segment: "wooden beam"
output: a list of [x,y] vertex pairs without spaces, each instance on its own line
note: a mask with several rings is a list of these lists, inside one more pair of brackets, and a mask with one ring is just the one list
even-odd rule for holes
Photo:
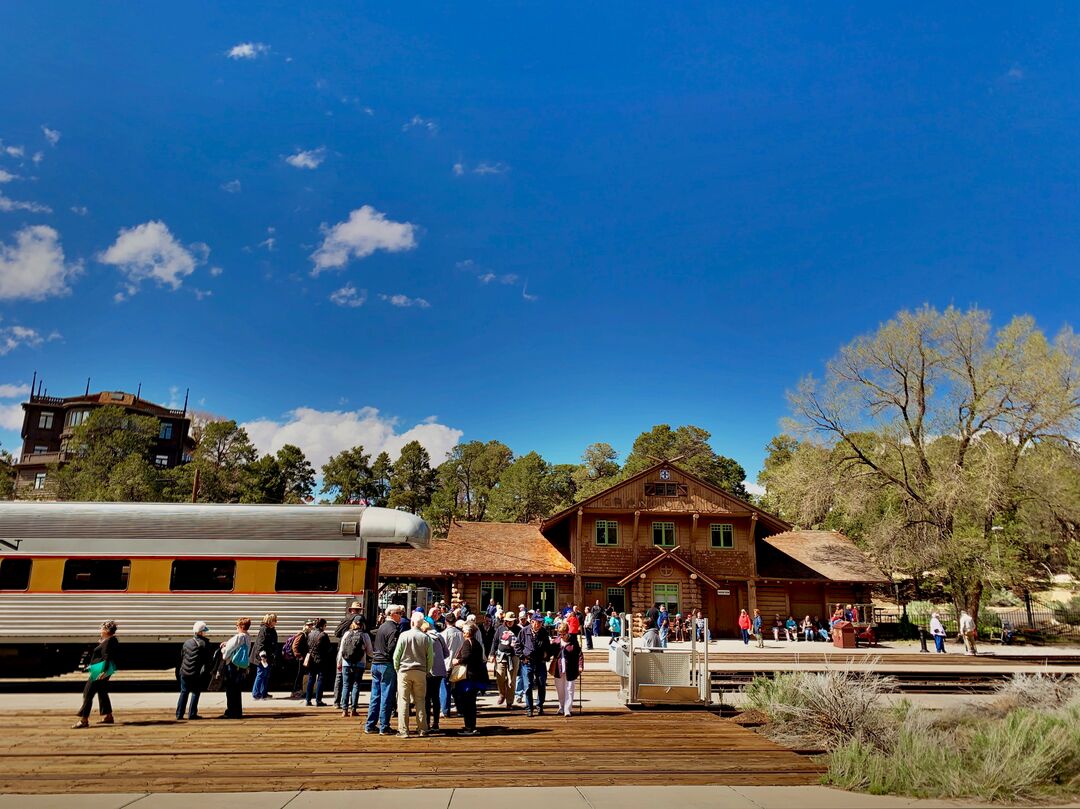
[[581,550],[583,523],[583,508],[577,509],[576,535],[571,545],[572,558],[571,562],[573,570],[573,594],[574,602],[580,605],[583,603],[583,589],[581,573]]

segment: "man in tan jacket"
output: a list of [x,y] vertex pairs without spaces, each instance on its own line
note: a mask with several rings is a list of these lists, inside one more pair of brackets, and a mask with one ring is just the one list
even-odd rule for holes
[[423,613],[416,612],[411,616],[410,629],[399,635],[394,653],[394,665],[397,675],[398,737],[409,738],[409,719],[410,701],[416,706],[418,730],[420,737],[428,736],[428,719],[426,713],[426,696],[427,678],[433,667],[433,644],[426,632],[426,622]]

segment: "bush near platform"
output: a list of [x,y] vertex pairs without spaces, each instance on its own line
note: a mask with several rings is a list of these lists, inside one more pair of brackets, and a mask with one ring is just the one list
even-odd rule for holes
[[829,764],[824,782],[847,789],[924,798],[973,798],[986,801],[1005,801],[1070,797],[1080,794],[1080,682],[1051,675],[1017,675],[1002,685],[991,704],[962,704],[948,711],[919,708],[905,700],[894,706],[882,698],[892,686],[868,673],[830,672],[825,674],[793,673],[756,679],[747,687],[748,704],[770,720],[761,730],[777,741],[796,746],[825,744]]

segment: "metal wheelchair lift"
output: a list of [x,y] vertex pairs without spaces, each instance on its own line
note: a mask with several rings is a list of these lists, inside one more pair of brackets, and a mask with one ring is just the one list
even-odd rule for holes
[[[627,706],[638,707],[678,706],[708,708],[713,705],[708,663],[708,641],[698,642],[695,633],[691,638],[690,649],[648,648],[641,645],[640,639],[635,643],[631,626],[632,616],[627,614],[623,616],[623,633],[609,648],[609,666],[620,678],[620,698]],[[709,637],[708,620],[703,631],[705,639]]]

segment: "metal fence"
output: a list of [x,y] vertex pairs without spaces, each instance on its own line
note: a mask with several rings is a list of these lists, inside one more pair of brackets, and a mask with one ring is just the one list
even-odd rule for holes
[[[1008,624],[1014,631],[1033,639],[1051,641],[1056,639],[1073,640],[1080,639],[1080,610],[1065,607],[1049,608],[1035,605],[1031,608],[1022,607],[1006,610],[984,608],[980,611],[979,624],[980,632],[995,631]],[[874,620],[885,633],[900,636],[917,634],[918,627],[928,628],[932,609],[907,610],[906,616],[876,607]],[[952,607],[943,607],[935,610],[949,635],[959,633],[958,615]]]

